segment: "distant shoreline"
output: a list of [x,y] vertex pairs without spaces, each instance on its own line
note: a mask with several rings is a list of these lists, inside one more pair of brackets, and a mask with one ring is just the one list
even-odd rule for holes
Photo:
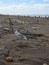
[[49,15],[18,15],[6,14],[0,14],[0,16],[22,16],[33,17],[49,17]]

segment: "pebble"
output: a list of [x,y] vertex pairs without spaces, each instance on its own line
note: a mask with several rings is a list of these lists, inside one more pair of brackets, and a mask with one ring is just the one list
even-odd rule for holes
[[4,31],[9,31],[11,29],[7,28],[4,28]]
[[8,62],[12,62],[13,60],[13,58],[11,57],[6,57],[6,61]]
[[47,65],[47,63],[42,64],[45,65]]

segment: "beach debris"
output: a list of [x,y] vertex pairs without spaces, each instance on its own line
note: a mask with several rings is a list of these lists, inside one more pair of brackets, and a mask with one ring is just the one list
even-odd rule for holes
[[42,64],[45,65],[47,65],[47,63]]
[[10,29],[8,28],[4,28],[4,31],[10,31]]
[[14,31],[16,32],[14,32],[17,37],[21,39],[27,40],[27,37],[22,34],[16,30]]
[[6,61],[9,62],[13,62],[13,58],[9,56],[10,57],[6,57]]
[[34,27],[31,28],[36,29],[35,25]]
[[8,18],[10,22],[10,23],[8,24],[13,25],[12,20],[11,18]]
[[10,31],[13,31],[13,26],[12,19],[10,18],[8,18],[9,20]]
[[39,26],[32,26],[32,29],[37,30],[41,29],[40,28]]

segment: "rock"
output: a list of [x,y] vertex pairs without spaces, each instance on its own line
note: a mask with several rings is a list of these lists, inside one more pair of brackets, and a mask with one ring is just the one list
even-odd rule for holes
[[45,65],[47,65],[47,63],[42,64]]
[[4,28],[4,31],[9,31],[11,29],[7,28]]
[[6,61],[9,62],[13,62],[13,58],[9,56],[10,57],[6,57]]

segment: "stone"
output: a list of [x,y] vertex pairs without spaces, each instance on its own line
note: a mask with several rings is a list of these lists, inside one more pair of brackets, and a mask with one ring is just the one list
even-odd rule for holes
[[13,58],[9,56],[10,57],[6,57],[6,61],[8,62],[12,62],[13,60]]
[[42,64],[45,65],[47,65],[47,63]]
[[4,31],[9,31],[11,29],[7,28],[4,28]]

